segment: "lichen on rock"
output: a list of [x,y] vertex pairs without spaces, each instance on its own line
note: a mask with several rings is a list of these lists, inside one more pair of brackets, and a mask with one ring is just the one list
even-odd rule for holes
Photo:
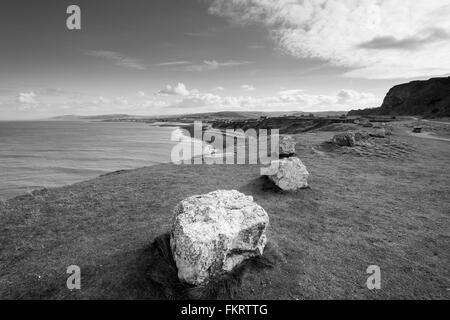
[[221,275],[231,271],[236,266],[248,258],[262,255],[267,241],[266,231],[269,224],[269,217],[265,210],[253,201],[252,196],[247,196],[235,190],[218,190],[207,194],[192,196],[181,201],[175,208],[171,236],[171,247],[173,256],[177,266],[179,279],[190,284],[199,285],[207,282],[212,277]]

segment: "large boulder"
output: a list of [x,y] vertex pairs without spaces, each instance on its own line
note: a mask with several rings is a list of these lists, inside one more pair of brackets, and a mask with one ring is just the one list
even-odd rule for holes
[[292,136],[284,135],[279,137],[279,154],[280,158],[284,157],[288,157],[294,155],[295,153],[295,148],[296,144],[295,141]]
[[293,191],[304,188],[308,187],[307,181],[309,174],[305,166],[302,162],[298,157],[291,157],[278,160],[272,161],[271,165],[266,175],[271,181],[281,189],[287,191]]
[[179,279],[190,284],[199,285],[207,282],[211,277],[223,275],[231,270],[246,259],[262,254],[267,241],[266,230],[269,224],[269,217],[265,210],[255,202],[251,196],[247,196],[235,190],[218,190],[207,194],[192,196],[181,201],[175,208],[170,242],[173,256],[177,266]]

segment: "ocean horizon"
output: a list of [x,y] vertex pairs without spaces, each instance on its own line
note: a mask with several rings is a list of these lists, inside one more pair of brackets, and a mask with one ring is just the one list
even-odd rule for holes
[[177,127],[162,127],[141,123],[105,122],[70,121],[1,121],[0,126],[0,170],[1,174],[0,187],[0,199],[4,200],[42,188],[57,187],[87,180],[112,171],[136,168],[170,162],[171,149],[177,142],[171,140],[171,134]]

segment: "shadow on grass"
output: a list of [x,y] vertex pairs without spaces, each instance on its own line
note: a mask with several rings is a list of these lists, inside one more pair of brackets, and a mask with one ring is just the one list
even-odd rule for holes
[[171,253],[170,242],[170,234],[166,233],[159,236],[147,247],[142,249],[138,257],[137,274],[133,279],[136,288],[139,288],[138,298],[144,299],[148,298],[159,299],[174,299],[178,300],[191,299],[207,299],[211,300],[220,299],[233,299],[241,286],[243,277],[247,272],[260,270],[273,267],[282,258],[275,247],[268,243],[262,256],[252,258],[245,261],[236,267],[231,272],[212,279],[206,284],[199,286],[194,286],[181,282],[178,278],[176,265]]
[[283,190],[279,187],[271,180],[266,176],[261,176],[251,181],[251,182],[248,186],[252,186],[254,190],[259,191],[272,193],[277,194],[284,194],[288,195],[297,194],[306,190],[311,190],[311,187],[309,186],[305,188],[300,189],[296,191],[287,191]]
[[261,185],[261,190],[265,192],[281,193],[285,193],[282,189],[278,187],[275,183],[268,178],[268,176],[262,176],[257,179],[256,183]]

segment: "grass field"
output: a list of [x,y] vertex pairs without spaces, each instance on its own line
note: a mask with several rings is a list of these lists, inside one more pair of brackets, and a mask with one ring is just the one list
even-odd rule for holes
[[[259,166],[241,165],[177,165],[166,164],[109,174],[92,180],[60,188],[46,189],[12,199],[0,205],[0,299],[87,299],[98,298],[150,299],[167,298],[169,294],[162,288],[148,282],[149,247],[153,239],[169,231],[173,208],[182,198],[219,189],[235,189],[252,196],[269,214],[271,223],[269,236],[282,258],[274,268],[247,272],[236,298],[245,299],[450,299],[450,223],[450,142],[433,140],[410,136],[397,126],[393,136],[357,152],[348,149],[322,150],[321,143],[332,136],[334,132],[318,132],[296,135],[298,154],[310,172],[310,188],[290,194],[264,187],[266,182],[260,177]],[[73,263],[81,268],[81,291],[71,291],[66,288],[66,268]],[[378,265],[381,269],[381,289],[371,291],[366,288],[366,270],[369,265]]]

